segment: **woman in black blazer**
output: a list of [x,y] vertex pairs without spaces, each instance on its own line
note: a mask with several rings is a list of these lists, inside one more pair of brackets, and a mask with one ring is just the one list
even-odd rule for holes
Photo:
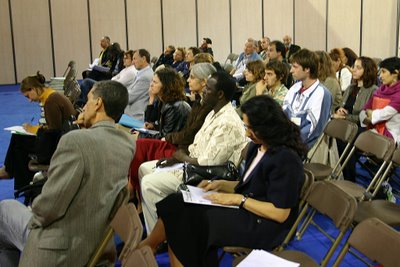
[[246,134],[252,141],[248,151],[244,175],[240,181],[227,181],[223,180],[203,181],[198,185],[206,191],[212,190],[219,191],[207,197],[214,203],[224,205],[236,205],[239,209],[212,206],[189,204],[184,202],[181,194],[172,194],[157,204],[159,219],[153,231],[139,246],[150,245],[154,250],[164,239],[168,241],[171,266],[218,266],[217,255],[217,249],[224,246],[236,246],[260,249],[271,250],[282,242],[296,219],[298,211],[299,193],[304,180],[302,158],[306,154],[306,149],[300,138],[299,128],[287,118],[278,104],[271,97],[263,95],[252,98],[241,106]]

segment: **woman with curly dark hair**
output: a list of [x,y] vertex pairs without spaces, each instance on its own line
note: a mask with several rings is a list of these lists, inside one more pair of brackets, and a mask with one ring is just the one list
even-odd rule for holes
[[307,149],[301,140],[299,128],[289,120],[278,103],[269,96],[264,95],[253,97],[241,106],[246,134],[252,141],[249,147],[244,175],[239,181],[216,180],[212,181],[203,181],[198,185],[205,191],[219,191],[205,196],[214,204],[236,206],[240,209],[184,203],[181,193],[172,194],[156,204],[159,218],[155,227],[148,237],[139,246],[149,245],[153,250],[164,240],[168,241],[171,266],[218,266],[217,253],[218,248],[225,246],[238,246],[259,249],[271,250],[282,242],[297,217],[299,193],[304,180],[302,159],[305,155]]
[[153,138],[160,139],[169,133],[181,130],[185,124],[186,120],[191,109],[189,104],[185,102],[186,97],[184,91],[184,82],[178,73],[173,69],[169,68],[164,68],[154,73],[153,79],[150,85],[149,94],[149,103],[145,112],[145,128],[149,130],[155,130],[159,132],[156,134],[141,134],[139,137]]

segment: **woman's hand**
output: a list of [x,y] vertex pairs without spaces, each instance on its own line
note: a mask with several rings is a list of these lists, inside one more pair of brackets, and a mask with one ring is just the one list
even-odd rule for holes
[[338,109],[335,114],[341,115],[344,116],[348,114],[348,111],[342,107]]
[[242,200],[243,196],[244,195],[239,194],[223,193],[214,193],[216,194],[211,194],[204,196],[204,198],[209,200],[213,203],[215,204],[228,205],[234,205],[239,206]]
[[32,126],[32,125],[28,123],[24,123],[23,125],[22,123],[22,126],[24,129],[26,131],[30,133],[31,133],[35,134],[36,132],[36,128],[38,127]]
[[204,192],[211,191],[219,191],[222,189],[224,180],[202,180],[198,185],[197,187],[202,188]]
[[337,119],[345,119],[347,114],[348,114],[348,111],[342,107],[338,109],[332,116],[332,118]]
[[152,130],[150,129],[155,129],[154,126],[154,124],[149,122],[145,122],[144,124],[144,128],[147,129]]
[[257,97],[259,95],[263,95],[265,93],[266,89],[266,82],[265,84],[264,80],[259,80],[261,81],[257,82],[256,87],[256,93]]

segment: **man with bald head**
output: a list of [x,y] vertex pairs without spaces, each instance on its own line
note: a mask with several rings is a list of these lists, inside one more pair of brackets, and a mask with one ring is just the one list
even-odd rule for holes
[[234,65],[234,69],[231,71],[231,75],[237,80],[235,81],[239,81],[244,78],[244,74],[243,73],[246,67],[246,64],[249,62],[263,59],[260,56],[256,51],[257,43],[257,41],[252,38],[248,38],[245,43],[244,47],[244,51],[240,54],[237,60]]
[[293,54],[301,49],[301,47],[297,45],[293,44],[292,45],[292,40],[291,36],[287,35],[286,34],[283,38],[283,42],[285,46],[286,52],[286,59],[288,62],[290,58]]

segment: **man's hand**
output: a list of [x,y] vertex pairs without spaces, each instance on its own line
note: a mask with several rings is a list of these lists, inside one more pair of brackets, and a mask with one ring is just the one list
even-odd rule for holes
[[77,119],[72,123],[74,124],[79,125],[80,128],[85,128],[84,125],[84,112],[83,112],[79,114]]

